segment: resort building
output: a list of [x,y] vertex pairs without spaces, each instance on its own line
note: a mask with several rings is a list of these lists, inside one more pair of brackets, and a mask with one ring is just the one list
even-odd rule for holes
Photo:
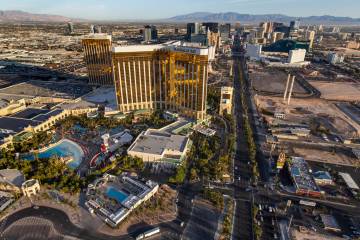
[[32,133],[34,133],[49,130],[53,126],[60,120],[65,118],[67,116],[71,115],[71,112],[67,111],[57,108],[52,109],[48,109],[44,106],[27,107],[21,111],[15,113],[8,116],[4,116],[0,117],[1,148],[2,147],[6,147],[15,142],[21,141],[25,140],[30,137]]
[[114,134],[107,133],[101,136],[102,140],[103,138],[102,150],[105,152],[113,152],[123,146],[130,143],[133,139],[133,137],[131,134],[130,130],[126,129],[118,133]]
[[142,132],[128,149],[127,152],[129,155],[138,157],[142,158],[144,162],[161,162],[175,164],[179,164],[184,157],[189,147],[189,141],[188,137],[183,136],[179,135],[174,135],[153,129],[149,129],[146,131]]
[[40,185],[38,180],[36,179],[31,179],[26,181],[22,184],[21,188],[24,195],[24,196],[31,197],[32,195],[36,195],[40,190]]
[[111,47],[112,43],[110,35],[102,34],[93,34],[86,37],[82,40],[82,43],[84,51],[84,59],[86,63],[88,72],[89,83],[95,85],[113,85],[111,61]]
[[[38,98],[26,99],[21,99],[0,109],[0,148],[6,148],[11,147],[13,143],[24,141],[30,139],[34,133],[50,130],[57,122],[71,115],[80,115],[95,111],[99,108],[95,106],[84,106],[80,105],[75,108],[70,108],[64,105],[63,101],[58,102],[53,99],[42,98],[36,97]],[[73,102],[69,100],[66,102]]]
[[90,212],[96,214],[112,227],[115,227],[131,213],[136,208],[144,202],[151,198],[158,191],[159,185],[151,180],[144,182],[140,181],[134,177],[130,177],[126,172],[119,176],[104,174],[102,178],[95,180],[93,184],[89,184],[86,195],[87,199],[85,204]]
[[160,109],[174,111],[178,112],[185,116],[199,120],[205,119],[206,115],[206,105],[208,70],[208,59],[209,49],[206,47],[200,47],[188,46],[184,43],[177,42],[165,43],[167,44],[149,45],[121,46],[113,48],[112,57],[114,79],[119,110],[124,113],[144,109]]

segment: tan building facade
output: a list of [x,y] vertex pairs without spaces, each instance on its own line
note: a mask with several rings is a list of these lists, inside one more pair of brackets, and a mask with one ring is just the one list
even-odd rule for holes
[[222,87],[221,90],[221,97],[219,110],[219,114],[222,115],[226,111],[227,114],[231,114],[232,112],[233,93],[233,87]]
[[22,184],[21,188],[24,195],[25,196],[30,197],[39,193],[40,189],[40,185],[38,180],[36,179],[31,179],[26,181]]
[[84,59],[86,63],[88,72],[89,82],[90,84],[99,85],[113,85],[113,82],[111,69],[111,50],[112,46],[111,36],[103,34],[94,34],[86,37],[82,40],[82,43],[84,51]]
[[196,119],[201,120],[205,119],[206,111],[207,82],[208,76],[208,48],[196,47],[186,47],[178,45],[172,45],[163,44],[159,45],[147,45],[115,47],[112,54],[113,70],[113,74],[119,111],[127,112],[145,109],[161,109],[165,110],[176,111],[184,115]]

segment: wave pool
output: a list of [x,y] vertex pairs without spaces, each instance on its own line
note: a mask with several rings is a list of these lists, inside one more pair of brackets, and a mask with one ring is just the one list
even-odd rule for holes
[[[72,169],[76,169],[81,163],[84,157],[84,153],[80,146],[76,143],[67,139],[64,139],[59,141],[59,142],[47,149],[38,153],[38,157],[41,158],[48,158],[56,156],[62,158],[70,157],[73,159],[66,164]],[[33,154],[29,154],[29,155],[24,157],[24,159],[29,160],[33,160],[35,156]]]

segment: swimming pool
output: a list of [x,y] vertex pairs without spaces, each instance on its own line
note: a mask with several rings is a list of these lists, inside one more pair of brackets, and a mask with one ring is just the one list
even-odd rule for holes
[[[73,169],[77,168],[80,164],[84,156],[84,153],[80,146],[76,143],[72,141],[65,139],[64,139],[60,141],[55,145],[49,148],[42,152],[39,152],[38,155],[39,158],[49,158],[53,156],[64,157],[69,157],[69,156],[73,158],[73,160],[67,163],[68,167],[69,167]],[[27,160],[33,160],[34,158],[34,154],[30,154],[26,156],[23,158]]]
[[106,195],[110,198],[115,199],[117,202],[122,203],[128,198],[128,195],[121,191],[116,189],[113,187],[108,187],[106,191]]

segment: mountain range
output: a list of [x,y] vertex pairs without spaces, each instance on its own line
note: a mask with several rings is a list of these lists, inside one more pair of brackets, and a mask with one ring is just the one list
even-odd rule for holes
[[297,17],[293,17],[281,14],[268,14],[260,15],[242,14],[234,12],[219,13],[201,12],[192,13],[183,15],[176,16],[166,20],[176,22],[188,22],[195,21],[202,22],[206,21],[221,22],[236,22],[238,21],[242,23],[258,23],[263,21],[284,22],[289,22],[293,20],[300,20],[302,24],[315,24],[338,25],[360,25],[360,18],[340,17],[331,16],[327,15],[321,16]]
[[[327,15],[321,16],[297,17],[293,17],[281,14],[265,14],[261,15],[243,14],[232,12],[219,13],[203,12],[196,12],[188,14],[176,16],[170,18],[164,19],[151,20],[151,22],[157,21],[158,22],[192,22],[196,21],[199,22],[211,21],[216,22],[225,22],[258,23],[264,21],[282,22],[287,23],[293,20],[297,19],[301,21],[301,24],[314,24],[337,25],[360,25],[360,18],[340,17],[331,16]],[[5,11],[0,11],[0,22],[51,22],[86,21],[88,20],[75,19],[58,15],[42,14],[35,14],[22,11],[13,10]]]
[[35,14],[22,11],[13,10],[5,11],[1,11],[0,9],[0,22],[66,22],[74,20],[70,18],[58,15],[40,14]]

